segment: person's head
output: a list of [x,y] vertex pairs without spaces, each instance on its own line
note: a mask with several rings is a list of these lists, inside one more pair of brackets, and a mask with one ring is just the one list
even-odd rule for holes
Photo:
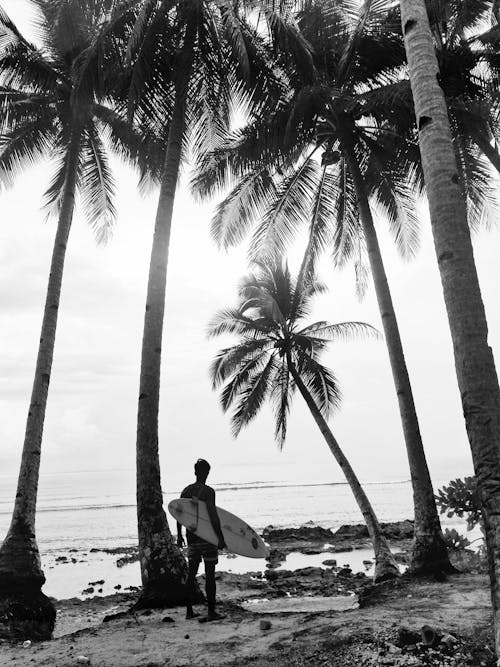
[[206,460],[202,459],[198,459],[194,465],[194,469],[197,480],[204,482],[207,478],[210,470],[210,464]]

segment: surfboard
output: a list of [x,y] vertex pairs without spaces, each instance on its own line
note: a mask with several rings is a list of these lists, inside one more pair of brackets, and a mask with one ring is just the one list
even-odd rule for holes
[[[268,549],[262,539],[250,526],[237,516],[219,507],[216,507],[225,541],[229,552],[253,558],[265,558],[268,554]],[[218,545],[218,539],[210,521],[205,502],[200,500],[190,499],[175,499],[170,502],[168,506],[169,513],[180,523],[201,538],[212,544]]]

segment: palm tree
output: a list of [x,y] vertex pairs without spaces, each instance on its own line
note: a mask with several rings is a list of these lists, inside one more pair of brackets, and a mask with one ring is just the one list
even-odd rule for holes
[[332,324],[322,321],[305,326],[304,319],[310,311],[312,299],[325,288],[302,270],[296,280],[292,279],[286,264],[260,264],[254,273],[244,279],[240,291],[240,302],[237,308],[220,311],[209,326],[209,335],[235,334],[240,338],[238,343],[219,352],[211,368],[211,374],[214,390],[222,386],[221,401],[224,412],[232,408],[232,432],[235,437],[255,417],[266,400],[270,400],[274,408],[275,422],[275,435],[280,447],[284,447],[287,430],[287,419],[293,394],[296,387],[304,399],[330,450],[343,471],[365,520],[375,551],[375,582],[399,576],[399,571],[372,507],[355,473],[328,425],[328,415],[340,405],[340,392],[337,380],[330,370],[321,364],[319,359],[329,342],[349,339],[362,335],[374,336],[379,333],[367,324],[356,322]]
[[[428,4],[429,18],[440,70],[439,83],[445,94],[462,188],[467,194],[469,217],[469,225],[474,229],[481,227],[495,204],[496,191],[491,179],[491,165],[500,173],[500,156],[497,147],[500,134],[496,85],[499,67],[498,48],[500,44],[499,32],[496,27],[477,34],[478,27],[486,23],[491,9],[490,2],[468,3],[459,3],[448,0],[440,0]],[[400,80],[391,86],[391,94],[387,101],[405,108],[408,124],[401,130],[407,134],[410,140],[416,142],[413,100],[406,70]],[[395,19],[400,24],[399,6],[391,10],[389,26],[393,29]],[[387,114],[387,110],[382,110],[383,99],[377,99],[378,111]]]
[[457,378],[481,501],[485,527],[494,615],[496,652],[500,657],[500,549],[498,536],[500,532],[500,390],[492,351],[488,344],[488,328],[475,265],[464,198],[461,194],[445,98],[438,82],[439,71],[424,0],[401,0],[401,18],[415,107],[421,155],[430,209],[433,236],[453,344]]
[[129,42],[129,57],[132,67],[129,91],[129,106],[132,117],[136,109],[153,121],[159,119],[159,132],[165,131],[166,151],[155,223],[147,292],[143,336],[137,426],[137,496],[139,547],[142,583],[140,606],[154,606],[179,603],[185,599],[183,580],[185,563],[172,538],[163,508],[158,447],[158,418],[163,325],[169,245],[176,189],[181,165],[186,161],[188,143],[196,160],[200,150],[214,146],[229,122],[231,104],[237,99],[247,104],[265,104],[269,86],[275,79],[263,27],[253,27],[245,9],[254,10],[267,21],[270,36],[277,44],[288,45],[297,50],[304,68],[311,60],[293,24],[273,8],[274,2],[235,2],[228,0],[143,0]]
[[256,218],[261,218],[252,238],[250,249],[252,258],[270,252],[279,255],[302,223],[309,222],[315,229],[311,251],[314,256],[333,243],[338,266],[353,258],[362,284],[368,259],[382,320],[399,407],[410,468],[415,510],[415,535],[411,559],[412,572],[449,571],[451,567],[443,538],[424,450],[403,348],[373,218],[371,200],[386,217],[402,255],[412,257],[418,243],[417,226],[412,188],[419,185],[419,166],[412,146],[400,132],[409,125],[407,104],[393,104],[392,87],[399,84],[404,55],[398,26],[384,3],[367,2],[352,16],[339,0],[307,0],[298,21],[303,36],[314,46],[315,79],[311,81],[297,76],[292,77],[293,90],[277,104],[275,113],[263,121],[259,119],[237,133],[224,145],[206,156],[194,185],[199,194],[207,196],[237,177],[239,182],[217,209],[212,228],[215,239],[226,247],[240,240]]
[[[112,51],[105,52],[99,66],[90,67],[93,40],[104,28],[115,3],[111,1],[56,0],[36,3],[40,12],[41,49],[28,42],[4,12],[0,10],[0,184],[9,186],[23,170],[42,161],[51,160],[56,170],[46,194],[46,204],[58,217],[45,303],[44,312],[14,508],[10,528],[0,550],[0,637],[4,632],[13,636],[50,637],[54,624],[55,612],[53,604],[40,592],[45,581],[35,534],[35,518],[42,437],[54,348],[65,256],[77,192],[80,196],[83,209],[100,242],[108,238],[115,216],[114,199],[114,181],[109,167],[106,143],[117,154],[133,163],[142,148],[144,137],[137,131],[129,128],[126,116],[120,115],[108,101],[117,73]],[[94,89],[93,80],[100,81],[99,96]]]

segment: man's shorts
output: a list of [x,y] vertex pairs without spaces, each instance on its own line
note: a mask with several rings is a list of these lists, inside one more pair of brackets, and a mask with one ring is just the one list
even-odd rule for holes
[[200,542],[195,542],[188,545],[188,560],[200,563],[203,557],[204,563],[218,564],[218,547],[205,541],[198,541]]

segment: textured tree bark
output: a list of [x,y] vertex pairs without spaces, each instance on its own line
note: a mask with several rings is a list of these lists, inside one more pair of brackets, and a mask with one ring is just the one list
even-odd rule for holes
[[401,0],[402,23],[419,134],[419,140],[435,247],[453,344],[456,371],[468,436],[481,499],[488,554],[495,627],[496,656],[500,658],[500,395],[498,380],[492,351],[488,344],[488,329],[474,259],[467,219],[466,205],[461,195],[445,99],[437,80],[438,69],[424,0]]
[[366,195],[364,182],[352,143],[347,135],[342,143],[356,190],[361,220],[368,250],[370,265],[389,355],[392,373],[396,390],[410,470],[415,512],[415,530],[410,563],[410,570],[417,575],[441,571],[448,572],[453,571],[444,542],[431,479],[425,455],[408,372],[395,312],[368,199]]
[[139,551],[142,585],[142,591],[138,604],[143,607],[176,605],[187,601],[187,592],[184,584],[187,574],[186,562],[180,551],[174,543],[163,507],[158,446],[158,421],[162,342],[169,244],[175,195],[181,159],[186,120],[187,91],[194,57],[193,47],[196,34],[196,26],[191,22],[185,37],[185,41],[178,68],[181,73],[176,86],[176,95],[169,131],[165,163],[155,224],[149,274],[143,335],[137,429],[137,504]]
[[301,378],[293,362],[290,352],[287,352],[287,363],[296,385],[307,404],[329,448],[343,472],[366,522],[367,528],[373,545],[375,557],[375,564],[374,581],[378,582],[399,577],[400,573],[398,566],[391,552],[388,544],[383,534],[376,515],[353,469],[341,449],[322,414]]
[[76,132],[70,144],[67,169],[61,207],[53,250],[33,386],[28,414],[14,509],[9,530],[0,550],[0,634],[17,639],[24,637],[50,638],[55,623],[55,606],[40,592],[45,580],[42,569],[35,531],[36,508],[42,438],[54,349],[66,249],[73,216],[80,138]]

